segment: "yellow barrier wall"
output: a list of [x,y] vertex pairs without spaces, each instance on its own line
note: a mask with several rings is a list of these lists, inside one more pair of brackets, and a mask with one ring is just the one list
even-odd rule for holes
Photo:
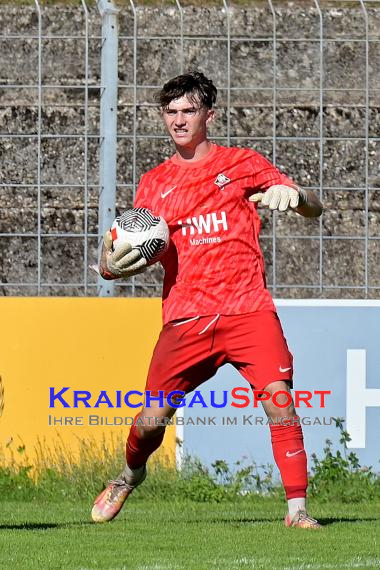
[[[0,447],[8,453],[22,442],[26,446],[27,455],[33,459],[38,440],[43,441],[45,448],[54,447],[58,439],[75,452],[78,447],[78,438],[94,437],[99,443],[104,436],[128,434],[129,426],[88,426],[89,415],[98,415],[112,422],[114,417],[133,417],[141,408],[133,409],[124,405],[120,408],[110,409],[102,403],[98,409],[86,409],[82,403],[77,409],[64,408],[58,403],[54,409],[49,409],[49,388],[54,387],[56,392],[63,387],[70,387],[63,397],[72,405],[73,401],[72,390],[90,391],[94,396],[89,403],[94,404],[101,390],[106,390],[112,402],[116,404],[116,390],[121,390],[123,395],[130,390],[143,390],[151,355],[161,327],[161,299],[39,298],[2,298],[0,302],[1,327],[0,334],[0,373],[4,387],[4,411],[0,421]],[[49,415],[53,417],[83,417],[83,426],[48,426]],[[175,427],[168,427],[163,448],[174,458],[175,445]],[[135,403],[140,399],[135,395],[131,400]]]

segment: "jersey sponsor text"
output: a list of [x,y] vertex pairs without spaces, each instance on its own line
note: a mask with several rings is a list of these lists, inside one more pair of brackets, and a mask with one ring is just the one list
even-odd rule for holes
[[223,230],[227,232],[228,228],[226,212],[222,211],[219,218],[217,212],[208,213],[205,215],[194,216],[185,220],[187,221],[178,220],[178,223],[181,227],[182,235],[186,236],[189,228],[189,235],[195,235],[196,230],[198,234],[217,232]]

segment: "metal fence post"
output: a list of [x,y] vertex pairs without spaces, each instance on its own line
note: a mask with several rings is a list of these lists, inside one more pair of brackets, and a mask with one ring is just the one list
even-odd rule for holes
[[[273,110],[272,145],[272,161],[274,165],[276,165],[277,157],[277,22],[275,9],[273,5],[272,0],[268,0],[269,7],[272,15],[272,31],[273,45],[272,58],[273,64],[272,71],[273,75],[272,82],[272,105]],[[272,282],[272,288],[273,296],[276,296],[277,290],[277,236],[276,232],[277,222],[277,212],[274,210],[272,221]]]
[[227,31],[227,145],[230,146],[231,144],[231,19],[230,8],[227,2],[227,0],[223,0],[223,6],[226,13]]
[[39,296],[41,293],[41,275],[42,271],[41,264],[41,252],[42,248],[41,239],[41,164],[41,147],[42,125],[42,17],[41,8],[38,0],[34,0],[38,18],[38,98],[37,141],[37,210],[38,214],[37,225],[37,291]]
[[[100,246],[103,233],[110,227],[115,216],[116,190],[117,139],[117,114],[118,92],[118,15],[119,11],[115,6],[112,0],[98,0],[98,6],[102,19],[101,75],[100,118],[100,164],[99,168],[100,186],[98,223],[98,245]],[[98,282],[98,296],[113,296],[114,290],[114,282],[104,282],[100,276]]]
[[180,19],[180,74],[183,74],[184,70],[184,18],[183,9],[181,5],[179,0],[175,0],[177,7],[179,11]]
[[84,292],[87,297],[88,291],[88,212],[88,145],[89,123],[88,116],[89,88],[89,13],[85,0],[81,0],[85,18],[85,84],[84,101],[84,229],[84,253],[83,257],[84,265],[83,271],[84,287]]
[[365,229],[364,252],[364,277],[365,297],[368,298],[369,288],[369,107],[370,107],[369,92],[369,25],[367,8],[363,0],[360,0],[360,4],[363,12],[365,25],[365,125],[365,202]]
[[[320,70],[319,83],[319,166],[319,198],[323,203],[323,183],[324,171],[323,167],[324,161],[324,83],[325,79],[324,74],[324,25],[322,9],[319,3],[319,0],[314,0],[319,19],[320,42],[319,43]],[[324,278],[323,273],[323,221],[321,216],[319,223],[319,269],[320,293],[323,293],[323,282]]]
[[[133,118],[132,116],[133,124],[133,132],[131,141],[132,147],[132,174],[133,196],[133,202],[136,194],[137,172],[136,174],[137,166],[137,107],[138,103],[137,84],[137,60],[138,38],[137,15],[137,10],[133,0],[130,0],[130,4],[133,15]],[[131,295],[135,296],[136,288],[135,290],[136,278],[134,275],[131,280]]]

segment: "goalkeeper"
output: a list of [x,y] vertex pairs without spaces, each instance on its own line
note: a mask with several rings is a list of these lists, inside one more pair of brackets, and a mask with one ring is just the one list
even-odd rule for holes
[[[172,79],[164,85],[158,96],[162,118],[175,147],[174,156],[142,176],[137,191],[134,207],[145,207],[164,217],[170,228],[170,245],[162,260],[165,273],[163,289],[163,327],[151,360],[146,387],[154,395],[174,391],[191,392],[216,373],[217,369],[226,363],[232,364],[255,390],[265,390],[271,394],[281,391],[288,393],[276,397],[279,405],[287,404],[292,383],[293,363],[272,298],[266,287],[263,256],[259,244],[260,220],[258,213],[258,205],[282,212],[290,210],[305,217],[316,217],[322,214],[322,205],[314,193],[299,187],[261,155],[253,150],[244,148],[227,148],[215,144],[208,139],[207,131],[215,116],[214,107],[217,91],[213,83],[201,73],[193,71]],[[266,414],[274,423],[270,426],[273,455],[280,472],[288,504],[285,525],[311,529],[320,528],[319,522],[309,516],[306,508],[307,462],[301,426],[292,401],[282,409],[274,405],[272,399],[262,402]],[[147,458],[162,444],[165,429],[150,418],[162,419],[173,416],[175,409],[166,400],[163,408],[156,402],[148,409],[144,408],[130,431],[127,443],[125,468],[96,499],[91,516],[95,522],[109,521],[117,515],[129,495],[145,479]],[[110,232],[105,233],[99,271],[105,279],[125,278],[144,271],[147,261],[129,246],[112,252]]]

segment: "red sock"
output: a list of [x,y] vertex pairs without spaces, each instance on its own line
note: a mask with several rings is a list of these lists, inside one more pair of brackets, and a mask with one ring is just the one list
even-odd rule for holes
[[147,438],[141,438],[137,427],[134,423],[130,430],[126,446],[126,459],[128,466],[132,469],[138,468],[145,464],[150,455],[161,445],[164,437],[164,430],[156,436]]
[[293,418],[293,421],[287,425],[270,425],[272,446],[274,458],[280,472],[287,499],[306,497],[306,491],[308,482],[307,477],[307,458],[303,442],[302,428],[300,424],[293,422],[298,418]]

